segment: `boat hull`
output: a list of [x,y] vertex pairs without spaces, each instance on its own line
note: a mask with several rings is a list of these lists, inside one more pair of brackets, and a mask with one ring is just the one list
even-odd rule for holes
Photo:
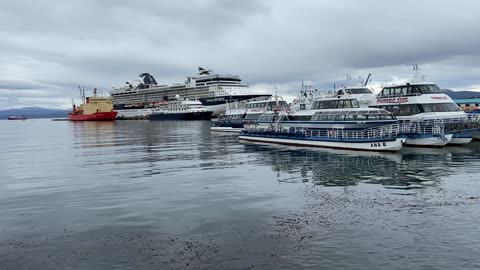
[[117,110],[118,114],[117,115],[117,119],[126,120],[146,119],[148,119],[149,115],[153,113],[153,109],[125,109],[123,110]]
[[117,111],[113,111],[111,112],[99,112],[92,114],[82,115],[84,114],[70,114],[67,118],[71,121],[114,121],[117,115]]
[[248,103],[254,101],[259,101],[268,100],[272,95],[264,95],[258,94],[260,95],[236,95],[220,97],[216,97],[200,98],[198,99],[208,110],[213,111],[214,116],[218,115],[226,111],[227,107],[227,103],[236,102],[242,108]]
[[402,147],[402,139],[398,138],[399,139],[390,140],[363,142],[343,142],[339,141],[317,140],[285,138],[280,138],[261,136],[254,136],[242,134],[239,137],[240,140],[256,142],[267,143],[281,144],[294,146],[298,146],[319,147],[326,148],[345,149],[350,150],[373,151],[379,151],[392,152],[400,150]]
[[450,140],[449,144],[456,145],[461,145],[470,143],[473,139],[473,138],[471,135],[467,134],[454,134],[451,141]]
[[154,113],[149,115],[149,120],[159,121],[170,120],[210,120],[213,112],[211,111],[203,111],[201,112],[192,112],[170,113]]
[[27,118],[25,117],[8,117],[8,120],[27,120]]
[[432,136],[434,135],[429,136],[409,135],[405,135],[405,145],[410,146],[434,147],[441,147],[447,145],[452,139],[453,134],[446,134],[443,138],[439,136]]
[[211,131],[220,132],[238,133],[240,133],[241,132],[243,128],[226,127],[211,127]]

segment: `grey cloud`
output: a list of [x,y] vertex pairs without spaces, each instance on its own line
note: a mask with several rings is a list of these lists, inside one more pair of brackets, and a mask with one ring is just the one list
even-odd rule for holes
[[1,89],[36,89],[68,100],[75,93],[77,84],[106,89],[136,78],[140,72],[150,72],[162,83],[174,83],[194,74],[196,66],[207,66],[219,72],[238,74],[248,83],[273,89],[276,84],[281,94],[294,94],[303,79],[309,80],[319,88],[329,88],[349,73],[355,76],[374,73],[374,81],[380,82],[411,76],[411,64],[420,64],[430,77],[444,87],[465,89],[479,84],[480,38],[475,32],[480,20],[476,12],[480,7],[478,1],[352,1],[254,1],[214,0],[192,1],[129,1],[125,0],[85,1],[50,1],[20,1],[0,3],[0,80]]

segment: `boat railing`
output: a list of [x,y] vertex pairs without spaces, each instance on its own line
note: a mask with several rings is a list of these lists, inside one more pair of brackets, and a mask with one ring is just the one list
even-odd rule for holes
[[435,122],[421,121],[401,121],[399,122],[400,128],[400,133],[405,134],[430,134],[444,136],[445,132],[445,124],[439,121]]
[[309,138],[324,138],[340,140],[360,139],[395,139],[398,135],[400,130],[398,124],[393,124],[389,125],[385,125],[359,130],[355,130],[340,128],[318,129],[308,129],[304,127],[281,127],[275,128],[271,126],[266,126],[250,125],[245,127],[245,132],[260,134],[269,134],[295,136]]
[[423,129],[436,126],[443,126],[444,130],[443,132],[448,134],[451,133],[459,133],[466,132],[472,130],[480,130],[480,118],[476,117],[475,118],[469,117],[463,117],[461,118],[453,118],[433,119],[413,121],[399,121],[404,125],[415,126],[418,128]]

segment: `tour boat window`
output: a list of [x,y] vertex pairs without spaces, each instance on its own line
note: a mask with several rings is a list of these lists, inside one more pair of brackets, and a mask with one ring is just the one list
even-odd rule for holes
[[328,115],[319,115],[319,116],[318,120],[321,121],[327,121],[328,117]]
[[434,84],[429,84],[431,85],[417,85],[416,88],[423,94],[441,93],[444,93],[438,86]]
[[343,103],[342,108],[352,108],[351,100],[346,99],[348,100],[343,100]]
[[345,116],[344,121],[355,121],[355,115],[354,115],[349,114]]
[[354,88],[352,89],[347,89],[346,92],[350,94],[372,94],[372,92],[367,88]]
[[380,95],[382,96],[386,96],[390,95],[390,89],[384,88],[381,93]]
[[357,100],[356,99],[352,99],[354,100],[351,100],[352,106],[352,108],[359,108],[359,104]]
[[334,115],[327,115],[325,121],[333,121],[335,117]]
[[422,104],[423,111],[426,112],[450,112],[462,110],[454,103],[435,103],[433,104]]
[[256,120],[262,115],[260,114],[247,114],[245,118],[247,120]]
[[336,115],[334,119],[334,121],[343,121],[344,116],[342,115]]
[[359,121],[366,121],[368,119],[367,115],[356,115],[356,120]]

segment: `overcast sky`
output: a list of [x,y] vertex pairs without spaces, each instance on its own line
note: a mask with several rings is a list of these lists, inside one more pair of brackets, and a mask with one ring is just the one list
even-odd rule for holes
[[225,0],[174,1],[146,0],[55,0],[29,1],[0,1],[0,109],[33,105],[47,107],[69,107],[71,97],[78,98],[77,85],[84,85],[88,89],[95,86],[105,93],[115,84],[119,85],[128,80],[137,79],[140,73],[148,72],[155,76],[159,83],[172,83],[184,81],[185,77],[194,75],[198,66],[206,66],[220,73],[236,74],[253,87],[270,91],[277,85],[279,94],[296,95],[303,79],[319,89],[331,88],[335,82],[338,86],[348,73],[353,77],[373,75],[373,85],[412,77],[412,64],[418,64],[431,81],[436,81],[443,89],[468,90],[480,88],[480,1],[425,1],[343,0],[339,1]]

